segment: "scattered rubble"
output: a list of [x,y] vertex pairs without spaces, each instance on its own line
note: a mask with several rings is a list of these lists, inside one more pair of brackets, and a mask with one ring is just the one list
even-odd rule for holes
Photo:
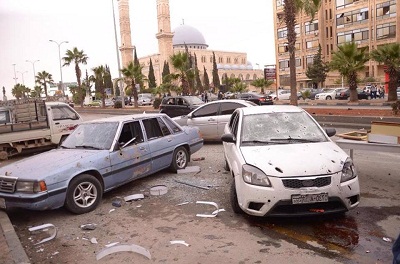
[[107,247],[103,249],[96,255],[96,259],[99,260],[107,255],[119,252],[124,252],[124,251],[128,252],[129,251],[140,254],[149,259],[150,260],[151,259],[151,255],[149,251],[146,249],[140,246],[133,244],[129,245],[125,244],[126,245],[116,245],[111,247]]
[[188,166],[184,169],[180,169],[176,172],[179,174],[184,173],[197,173],[201,171],[200,167],[198,166]]
[[54,229],[53,234],[48,237],[44,239],[43,239],[35,244],[34,245],[42,244],[43,243],[51,240],[55,238],[57,234],[57,230],[55,226],[52,224],[44,224],[42,225],[29,228],[30,233],[31,232],[40,231],[50,231],[48,230],[52,228]]
[[181,244],[187,246],[185,247],[189,247],[191,245],[187,243],[183,240],[174,240],[169,242],[171,243],[169,244],[173,244],[171,245],[176,244]]
[[83,230],[95,230],[96,228],[96,224],[91,223],[89,224],[84,224],[79,227]]
[[150,194],[156,196],[163,195],[167,193],[168,191],[168,187],[164,185],[157,185],[150,188]]
[[124,201],[127,202],[131,201],[135,201],[144,199],[144,195],[142,194],[135,194],[131,195],[124,197]]
[[201,217],[208,218],[216,217],[217,216],[219,212],[225,211],[225,209],[219,209],[218,205],[214,202],[202,201],[196,201],[196,204],[202,204],[211,205],[215,207],[217,209],[210,214],[196,214],[197,217]]
[[179,183],[193,187],[199,188],[201,189],[208,190],[211,188],[207,187],[201,186],[185,182],[177,180],[174,181],[178,183]]

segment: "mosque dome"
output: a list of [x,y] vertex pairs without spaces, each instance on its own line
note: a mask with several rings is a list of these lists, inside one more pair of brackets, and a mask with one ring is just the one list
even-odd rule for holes
[[193,27],[186,25],[182,25],[174,29],[173,43],[173,47],[185,47],[185,43],[190,49],[190,45],[193,48],[206,49],[208,46],[205,41],[205,39],[203,35],[200,31]]

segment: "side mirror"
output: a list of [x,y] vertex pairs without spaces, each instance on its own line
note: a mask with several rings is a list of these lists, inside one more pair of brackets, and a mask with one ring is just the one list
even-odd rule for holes
[[227,133],[229,134],[224,134],[221,136],[221,140],[224,142],[231,143],[235,143],[235,139],[233,134]]
[[325,130],[326,134],[330,137],[334,136],[336,133],[336,129],[334,128],[325,128]]

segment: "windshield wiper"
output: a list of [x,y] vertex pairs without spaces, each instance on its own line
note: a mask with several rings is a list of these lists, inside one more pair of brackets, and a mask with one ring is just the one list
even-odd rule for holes
[[254,140],[250,140],[248,141],[242,141],[242,144],[247,144],[251,143],[256,144],[285,144],[282,142],[276,142],[268,141]]
[[103,149],[98,147],[87,145],[78,145],[74,147],[76,148],[91,149],[101,150]]

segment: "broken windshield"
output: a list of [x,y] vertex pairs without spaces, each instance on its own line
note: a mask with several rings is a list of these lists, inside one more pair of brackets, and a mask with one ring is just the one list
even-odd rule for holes
[[96,149],[110,149],[114,139],[118,126],[118,122],[103,122],[101,123],[85,123],[78,126],[67,138],[62,144],[61,147],[75,149],[75,148]]
[[286,144],[303,143],[322,142],[327,141],[327,139],[323,132],[311,118],[304,112],[277,112],[273,113],[267,113],[244,116],[241,134],[241,140],[242,144],[256,145],[261,144]]

